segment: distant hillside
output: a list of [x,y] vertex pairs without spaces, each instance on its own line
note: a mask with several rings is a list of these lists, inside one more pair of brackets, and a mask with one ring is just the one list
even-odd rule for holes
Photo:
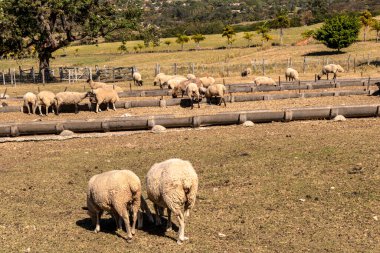
[[225,24],[232,24],[269,19],[274,17],[279,10],[287,10],[292,17],[292,26],[307,25],[323,21],[326,17],[343,12],[359,12],[368,9],[375,14],[380,14],[380,0],[245,0],[192,0],[186,1],[182,0],[146,1],[144,3],[144,19],[146,23],[153,24],[161,28],[163,37],[172,36],[179,32],[186,32],[190,34],[197,32],[206,34],[219,33]]

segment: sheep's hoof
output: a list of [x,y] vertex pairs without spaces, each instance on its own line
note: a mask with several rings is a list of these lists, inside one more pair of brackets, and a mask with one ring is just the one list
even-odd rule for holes
[[178,239],[177,242],[178,245],[182,245],[184,241],[189,240],[189,238],[187,237],[183,237],[182,239]]
[[166,228],[166,232],[169,232],[173,230],[171,226]]
[[135,229],[132,229],[131,232],[132,235],[135,235],[136,233]]

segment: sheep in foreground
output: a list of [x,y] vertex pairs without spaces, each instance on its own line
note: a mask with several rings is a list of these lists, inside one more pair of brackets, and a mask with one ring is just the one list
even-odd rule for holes
[[208,100],[210,105],[211,103],[211,98],[214,97],[219,97],[220,99],[218,105],[221,105],[222,101],[223,101],[226,108],[226,102],[224,96],[226,93],[226,87],[222,84],[213,84],[215,85],[210,85],[205,92],[205,96]]
[[292,68],[287,68],[285,72],[285,75],[286,81],[296,81],[294,80],[298,81],[299,79],[299,75],[298,71]]
[[[104,211],[111,213],[115,220],[117,225],[117,229],[122,228],[122,222],[124,219],[128,240],[132,239],[132,235],[135,235],[135,230],[138,213],[141,203],[141,183],[136,174],[129,170],[114,170],[95,175],[88,182],[87,203],[88,213],[95,227],[94,233],[100,232],[100,219]],[[132,211],[132,227],[130,227],[129,215],[129,211]]]
[[91,89],[95,89],[102,88],[114,90],[117,92],[123,92],[123,89],[120,87],[116,85],[109,85],[105,83],[101,82],[94,82],[93,80],[89,79],[86,81],[88,82]]
[[245,70],[241,72],[241,77],[245,77],[251,74],[252,72],[251,68],[246,68]]
[[195,78],[197,77],[193,74],[187,74],[186,78],[189,80],[197,79]]
[[143,84],[142,77],[140,73],[138,72],[134,72],[133,75],[133,79],[135,86],[137,82],[138,87],[139,86],[142,86]]
[[171,212],[179,219],[179,237],[176,243],[180,244],[189,238],[184,236],[185,222],[185,216],[189,216],[189,210],[193,208],[195,203],[198,187],[198,177],[193,167],[190,162],[179,159],[171,159],[158,163],[157,163],[152,166],[148,172],[146,178],[146,184],[148,197],[154,204],[156,215],[156,225],[161,225],[160,212],[167,207],[168,217],[167,230],[171,230]]
[[330,64],[326,65],[322,68],[321,73],[317,75],[319,81],[321,79],[323,75],[327,75],[327,80],[329,80],[329,73],[333,73],[334,75],[333,79],[336,80],[337,74],[337,72],[344,72],[344,70],[340,65],[334,64]]
[[254,81],[254,82],[256,86],[265,85],[272,85],[276,86],[277,85],[275,81],[271,78],[270,77],[260,76],[261,77],[256,77]]
[[109,103],[111,103],[114,111],[116,111],[115,103],[120,100],[119,99],[118,93],[114,90],[102,88],[99,88],[88,92],[88,96],[90,97],[94,97],[95,99],[96,107],[96,111],[94,112],[98,113],[100,111],[99,108],[100,104],[105,103],[107,104],[107,112],[109,109]]
[[[54,105],[55,103],[55,95],[53,92],[47,91],[42,91],[37,94],[37,103],[40,113],[41,117],[42,115],[42,106],[45,106],[46,112],[46,116],[48,115],[48,111],[49,107]],[[52,110],[54,114],[54,109],[52,109]]]
[[190,98],[191,104],[191,109],[193,109],[193,101],[196,100],[198,104],[198,108],[200,108],[200,104],[201,98],[199,88],[197,84],[195,83],[189,83],[186,88],[186,93],[189,98]]
[[31,112],[33,115],[35,112],[37,100],[37,96],[33,93],[31,92],[27,92],[23,97],[24,103],[24,107],[25,105],[28,109],[28,113],[30,116]]
[[81,93],[79,92],[60,92],[55,95],[55,100],[56,112],[58,116],[59,114],[59,110],[61,105],[64,104],[74,104],[75,106],[75,113],[78,113],[78,104],[84,99],[90,95],[86,92]]
[[208,87],[211,85],[213,85],[215,83],[215,79],[212,77],[207,77],[209,76],[200,78],[200,80],[202,83],[203,87],[207,88]]

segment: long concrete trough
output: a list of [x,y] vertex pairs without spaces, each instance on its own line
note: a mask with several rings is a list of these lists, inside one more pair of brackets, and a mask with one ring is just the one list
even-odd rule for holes
[[161,125],[167,128],[192,127],[208,126],[227,125],[241,124],[248,120],[257,123],[264,123],[278,121],[289,122],[287,121],[305,120],[331,119],[338,115],[342,115],[347,118],[376,117],[380,117],[380,104],[374,105],[339,106],[327,107],[314,107],[292,108],[276,111],[267,110],[263,111],[253,111],[233,112],[223,113],[215,115],[207,115],[184,117],[176,118],[171,116],[129,117],[89,120],[74,120],[46,122],[10,123],[0,124],[0,137],[15,137],[23,135],[58,134],[65,130],[70,130],[76,133],[93,132],[125,131],[142,130],[149,130],[155,125]]
[[[295,98],[308,98],[315,97],[338,96],[363,95],[372,95],[375,91],[359,90],[343,90],[339,91],[331,91],[321,92],[305,93],[301,93],[271,94],[255,95],[253,94],[236,96],[232,94],[230,96],[226,96],[226,101],[231,103],[238,102],[260,101],[265,100],[275,100]],[[185,97],[186,98],[166,99],[137,100],[129,101],[120,101],[116,103],[116,108],[121,108],[126,109],[130,108],[147,107],[156,107],[177,106],[188,107],[192,104],[189,98]],[[4,107],[0,107],[0,113],[19,112],[27,112],[27,108],[23,106],[6,106]],[[94,106],[89,103],[79,105],[79,111],[95,111]],[[75,107],[71,105],[62,105],[60,112],[74,112]],[[203,104],[207,103],[206,99],[204,99],[200,102]],[[104,110],[106,106],[102,104],[101,109]],[[212,99],[211,102],[216,103],[216,99]]]

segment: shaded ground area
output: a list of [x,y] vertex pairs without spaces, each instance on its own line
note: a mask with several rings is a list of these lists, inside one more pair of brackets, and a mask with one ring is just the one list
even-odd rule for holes
[[[198,130],[170,131],[164,134],[141,133],[128,136],[108,137],[92,139],[76,139],[59,142],[55,141],[0,144],[1,153],[0,186],[0,245],[3,252],[54,252],[58,249],[62,252],[234,252],[380,252],[380,228],[378,219],[380,215],[380,180],[378,145],[379,119],[354,119],[343,122],[322,121],[258,124],[250,128],[238,126],[203,128]],[[92,175],[103,171],[126,168],[131,169],[144,181],[144,176],[153,163],[174,157],[191,160],[198,173],[200,181],[199,194],[195,209],[188,220],[185,232],[191,240],[180,247],[175,242],[176,232],[169,232],[164,235],[162,230],[147,224],[143,230],[139,230],[132,243],[127,243],[123,238],[126,233],[115,234],[112,219],[104,215],[101,232],[94,235],[89,218],[84,210],[87,181]],[[227,237],[220,237],[217,233],[222,233]]]

